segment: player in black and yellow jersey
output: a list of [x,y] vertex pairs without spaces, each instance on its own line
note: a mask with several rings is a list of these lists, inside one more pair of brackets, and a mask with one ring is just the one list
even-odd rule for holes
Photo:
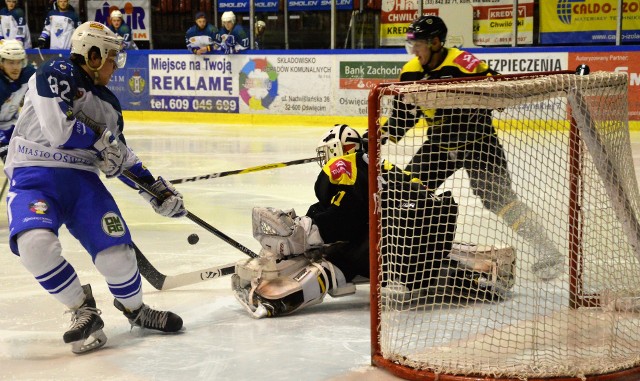
[[[540,224],[542,220],[527,205],[520,201],[513,188],[506,155],[492,124],[492,109],[458,108],[423,109],[414,105],[404,103],[396,97],[391,117],[382,126],[383,139],[396,143],[424,117],[427,126],[426,139],[404,170],[416,175],[432,193],[448,178],[461,168],[466,170],[474,194],[480,198],[485,208],[497,214],[518,234],[530,243],[537,251],[532,270],[539,279],[547,281],[558,277],[563,271],[564,258],[548,237]],[[455,48],[444,47],[448,29],[443,20],[436,16],[421,16],[408,27],[406,47],[409,53],[415,56],[403,66],[400,76],[400,81],[412,81],[499,75],[486,64],[471,53]]]

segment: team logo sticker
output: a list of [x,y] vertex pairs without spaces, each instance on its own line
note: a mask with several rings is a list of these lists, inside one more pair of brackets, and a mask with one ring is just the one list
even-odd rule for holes
[[101,222],[102,230],[108,235],[112,237],[122,237],[125,233],[125,226],[120,216],[113,212],[108,212],[103,215]]
[[338,181],[342,176],[346,176],[351,180],[353,172],[352,169],[352,163],[342,159],[340,159],[333,162],[330,166],[330,171],[332,179]]
[[138,68],[134,68],[132,69],[128,69],[129,78],[127,83],[129,91],[133,94],[137,96],[137,95],[141,95],[145,91],[146,87],[146,83],[145,79],[146,75],[146,71],[142,69]]
[[46,214],[49,208],[49,206],[45,200],[37,199],[39,200],[34,200],[29,203],[29,210],[34,213],[39,214]]

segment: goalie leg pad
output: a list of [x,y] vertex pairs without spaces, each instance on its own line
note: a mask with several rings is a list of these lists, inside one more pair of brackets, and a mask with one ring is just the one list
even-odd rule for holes
[[[290,314],[305,307],[321,303],[327,293],[335,297],[355,293],[355,285],[347,282],[341,270],[326,261],[318,262],[311,262],[303,256],[298,256],[281,262],[295,261],[287,266],[287,273],[275,278],[271,277],[242,279],[240,272],[232,277],[232,284],[236,297],[255,318],[272,317]],[[295,267],[299,271],[291,272]]]
[[448,257],[456,262],[459,269],[479,273],[477,279],[481,286],[487,289],[493,289],[500,292],[505,292],[509,290],[514,286],[515,282],[516,257],[514,247],[508,246],[479,245],[455,242]]

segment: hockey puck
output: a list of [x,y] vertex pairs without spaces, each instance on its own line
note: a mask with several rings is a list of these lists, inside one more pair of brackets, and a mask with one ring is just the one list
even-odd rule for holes
[[194,233],[188,236],[188,243],[192,245],[195,245],[199,240],[199,236],[196,234]]

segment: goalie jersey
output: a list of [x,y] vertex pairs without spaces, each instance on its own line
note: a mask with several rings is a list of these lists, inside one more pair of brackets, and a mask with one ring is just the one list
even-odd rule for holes
[[[318,202],[310,207],[307,214],[318,227],[321,236],[325,244],[345,242],[345,245],[337,245],[326,254],[326,258],[343,271],[347,281],[351,281],[356,275],[369,278],[369,224],[368,155],[363,152],[358,152],[331,159],[324,166],[315,183],[315,192]],[[420,226],[415,229],[415,235],[405,239],[414,241],[413,247],[422,253],[420,257],[407,253],[406,261],[433,255],[436,245],[442,255],[447,252],[453,239],[457,209],[450,192],[438,197],[431,196],[417,179],[413,178],[390,163],[385,161],[382,170],[384,180],[388,187],[394,188],[397,193],[402,192],[403,198],[398,200],[404,207],[396,207],[400,212],[415,215],[422,213],[417,219],[399,219],[400,223],[407,221],[420,221]],[[428,226],[435,225],[436,221],[444,223],[445,228],[428,236],[423,235]],[[413,231],[413,226],[387,226],[386,229],[400,228]],[[423,210],[408,210],[407,205],[413,206]],[[413,202],[407,202],[409,197]]]

